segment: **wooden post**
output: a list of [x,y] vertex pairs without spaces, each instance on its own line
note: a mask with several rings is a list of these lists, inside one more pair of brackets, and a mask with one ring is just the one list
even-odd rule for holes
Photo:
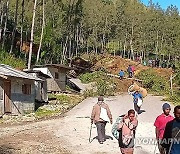
[[173,80],[172,82],[173,78],[172,74],[171,73],[170,81],[171,93],[172,97],[173,95]]

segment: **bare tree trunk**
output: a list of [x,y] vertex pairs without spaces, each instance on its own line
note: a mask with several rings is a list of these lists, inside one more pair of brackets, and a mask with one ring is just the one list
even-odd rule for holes
[[[21,16],[21,39],[20,42],[21,40],[20,45],[20,53],[22,51],[23,41],[23,29],[24,15],[24,0],[22,0],[22,4],[20,5],[22,5]],[[26,55],[26,54],[25,53],[25,55]]]
[[130,46],[131,50],[131,54],[130,59],[131,57],[132,56],[133,61],[134,59],[134,54],[133,45],[133,41],[134,29],[134,25],[132,23],[131,31],[132,29],[131,33]]
[[9,4],[9,0],[8,0],[6,4],[6,11],[4,17],[5,15],[5,22],[4,29],[3,36],[2,49],[4,49],[4,47],[6,36],[7,23],[8,15]]
[[75,48],[76,52],[76,58],[78,54],[78,47],[79,43],[78,45],[79,38],[78,34],[79,32],[78,25],[76,28],[76,50]]
[[69,52],[68,51],[69,55],[69,59],[71,57],[72,49],[72,44],[71,46],[72,40],[70,38],[69,43],[69,50],[68,48]]
[[31,34],[30,47],[29,55],[28,64],[28,69],[32,68],[31,67],[31,61],[32,55],[33,41],[33,36],[34,30],[35,18],[36,10],[37,0],[35,0],[34,4],[33,15],[32,21]]
[[104,51],[103,38],[102,40],[101,38],[101,52],[105,52]]
[[41,34],[40,42],[37,55],[36,63],[38,63],[39,62],[40,52],[42,44],[43,37],[45,24],[45,19],[44,6],[44,0],[42,0],[43,4],[43,21],[42,25]]
[[115,42],[113,40],[113,44],[114,54],[114,58],[116,56],[115,49]]
[[95,51],[97,55],[98,52],[97,45],[95,45]]
[[86,50],[87,56],[89,54],[88,43],[87,39],[86,41]]
[[123,58],[125,58],[126,50],[126,41],[124,44],[123,54]]
[[9,53],[11,54],[13,49],[14,41],[15,36],[16,32],[17,23],[18,9],[19,0],[16,0],[16,9],[14,19],[15,17],[14,23],[15,23],[12,34],[12,39],[10,51]]
[[161,51],[163,48],[164,36],[164,31],[161,39]]
[[158,41],[159,35],[157,30],[156,36],[157,34],[156,38],[157,36],[156,40],[157,38],[156,45],[156,60],[157,58],[158,49],[159,43]]
[[65,57],[65,53],[67,49],[67,47],[68,39],[69,39],[67,35],[66,37],[65,44],[63,46],[63,51],[61,59],[61,64],[65,63],[64,62]]
[[3,18],[4,14],[3,9],[4,5],[2,1],[0,3],[1,8],[0,9],[1,13],[0,14],[1,14],[0,21],[0,42],[2,38],[1,34],[3,29],[3,24],[2,26],[3,22]]
[[103,51],[106,46],[106,40],[105,39],[106,35],[105,37],[107,26],[108,20],[107,22],[107,17],[106,17],[104,31],[102,38],[103,36],[102,41],[103,39],[103,47],[102,45]]
[[124,42],[124,51],[123,56],[125,59],[126,51],[126,44],[127,44],[126,40],[127,36],[127,31],[126,34]]

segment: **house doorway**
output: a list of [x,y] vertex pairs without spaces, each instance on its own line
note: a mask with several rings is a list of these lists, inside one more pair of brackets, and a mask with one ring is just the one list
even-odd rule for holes
[[9,80],[5,80],[4,83],[4,113],[6,114],[11,113],[11,81]]

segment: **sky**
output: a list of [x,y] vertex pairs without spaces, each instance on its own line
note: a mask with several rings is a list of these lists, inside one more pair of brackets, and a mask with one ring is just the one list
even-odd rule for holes
[[[180,11],[180,0],[152,0],[154,4],[155,3],[156,5],[157,1],[163,9],[165,9],[172,4],[172,5],[176,5],[179,11]],[[140,0],[146,5],[147,5],[149,0]]]

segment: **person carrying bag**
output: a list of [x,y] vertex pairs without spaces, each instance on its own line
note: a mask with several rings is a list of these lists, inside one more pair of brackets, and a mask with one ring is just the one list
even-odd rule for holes
[[91,123],[96,125],[97,129],[98,140],[100,144],[104,144],[102,143],[105,142],[106,139],[105,134],[105,129],[106,123],[110,121],[111,125],[112,123],[112,115],[108,105],[105,103],[104,102],[104,98],[101,96],[98,97],[98,101],[93,107],[93,108],[91,116]]
[[136,128],[138,124],[138,122],[135,115],[135,112],[132,108],[131,110],[129,110],[127,115],[124,116],[121,122],[120,122],[118,126],[119,136],[118,141],[121,153],[124,154],[133,154],[134,148],[134,144],[135,134]]

